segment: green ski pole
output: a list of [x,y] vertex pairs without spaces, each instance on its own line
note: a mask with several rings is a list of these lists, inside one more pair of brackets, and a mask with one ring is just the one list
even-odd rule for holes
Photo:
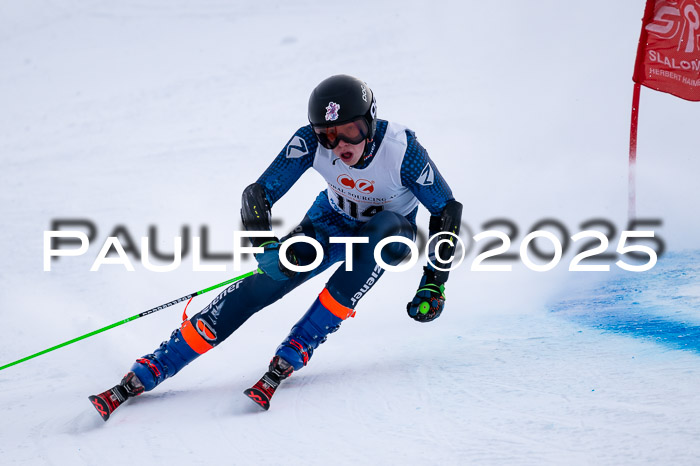
[[145,311],[138,314],[96,330],[70,340],[28,356],[2,366],[0,366],[0,370],[13,366],[63,347],[121,325],[172,306],[176,304],[229,284],[243,279],[258,273],[263,273],[258,269],[247,273],[193,293]]

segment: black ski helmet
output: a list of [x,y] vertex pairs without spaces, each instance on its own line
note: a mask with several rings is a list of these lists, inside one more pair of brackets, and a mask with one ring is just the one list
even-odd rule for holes
[[366,83],[354,77],[346,75],[334,75],[322,81],[311,93],[308,106],[308,119],[312,126],[327,127],[346,123],[361,118],[365,119],[369,130],[367,140],[373,139],[376,129],[376,102],[372,91]]

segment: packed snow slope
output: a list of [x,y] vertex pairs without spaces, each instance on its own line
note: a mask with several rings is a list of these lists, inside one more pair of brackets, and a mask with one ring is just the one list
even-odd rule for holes
[[[627,159],[633,66],[644,4],[642,0],[571,2],[548,1],[316,2],[26,0],[0,2],[0,197],[3,221],[0,231],[0,366],[236,275],[230,259],[204,262],[224,271],[194,272],[191,250],[174,272],[152,273],[132,256],[135,272],[111,263],[89,272],[105,240],[116,230],[140,251],[139,238],[148,235],[162,252],[172,252],[173,237],[207,236],[209,253],[231,253],[233,231],[239,229],[240,191],[259,176],[297,128],[305,124],[307,97],[316,84],[334,73],[361,76],[377,94],[379,116],[413,128],[464,206],[464,239],[493,227],[511,235],[511,272],[479,272],[469,270],[484,243],[470,246],[464,264],[450,275],[445,313],[433,323],[421,325],[406,317],[405,306],[417,287],[421,268],[386,275],[363,300],[357,311],[276,394],[269,412],[262,412],[240,393],[260,377],[276,347],[321,290],[328,274],[306,284],[254,317],[231,338],[155,390],[124,405],[104,424],[86,398],[117,383],[136,357],[150,352],[180,324],[182,304],[0,371],[0,456],[2,464],[571,464],[693,464],[700,455],[699,227],[697,178],[700,105],[644,89],[640,100],[638,216],[660,222],[653,229],[667,251],[647,273],[624,272],[608,258],[609,272],[568,272],[568,265],[581,246],[569,244],[558,266],[548,272],[532,272],[517,256],[521,240],[541,219],[555,219],[566,231],[548,226],[559,239],[592,227],[608,234],[612,254],[627,223]],[[50,273],[43,270],[43,234],[59,219],[83,219],[96,226],[87,254],[53,260]],[[282,235],[299,221],[324,183],[309,171],[272,210]],[[213,291],[189,304],[190,316],[217,295]],[[508,220],[519,229],[490,224],[496,218]],[[422,209],[418,222],[426,230],[428,217]]]

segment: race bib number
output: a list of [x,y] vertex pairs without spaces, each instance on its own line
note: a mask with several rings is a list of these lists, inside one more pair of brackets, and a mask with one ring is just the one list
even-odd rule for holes
[[373,216],[382,211],[384,207],[380,205],[373,205],[361,204],[351,199],[345,197],[336,193],[333,193],[335,202],[333,207],[337,210],[359,221],[368,221]]

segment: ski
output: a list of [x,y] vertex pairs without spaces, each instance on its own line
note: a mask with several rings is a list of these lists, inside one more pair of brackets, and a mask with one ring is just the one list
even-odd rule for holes
[[268,394],[257,386],[260,382],[255,386],[245,390],[244,393],[245,395],[258,405],[265,410],[268,410],[270,405],[270,396],[274,393],[274,389]]
[[269,364],[269,369],[253,387],[246,389],[243,393],[250,399],[263,409],[268,410],[270,406],[270,401],[272,397],[282,381],[291,375],[294,369],[288,362],[276,355]]
[[93,406],[101,416],[104,421],[107,421],[112,413],[128,398],[128,395],[123,392],[120,385],[118,385],[110,389],[97,395],[92,395],[88,397]]
[[137,396],[144,392],[144,386],[138,378],[133,372],[128,372],[119,384],[97,395],[92,395],[87,397],[104,421],[107,421],[112,413],[122,404],[131,397]]

